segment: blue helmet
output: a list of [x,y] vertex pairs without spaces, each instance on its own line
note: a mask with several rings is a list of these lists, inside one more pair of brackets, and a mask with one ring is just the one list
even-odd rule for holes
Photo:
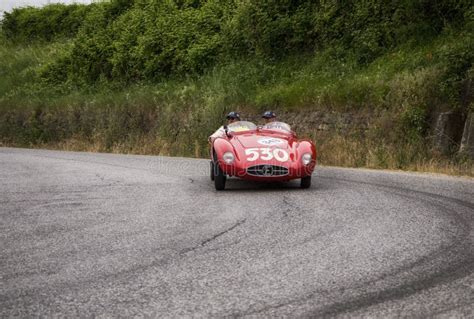
[[237,112],[231,111],[233,112],[229,112],[226,117],[227,120],[234,119],[236,119],[240,121],[240,114]]
[[276,116],[276,114],[272,111],[265,111],[262,116],[262,118],[268,119],[273,118],[277,117]]

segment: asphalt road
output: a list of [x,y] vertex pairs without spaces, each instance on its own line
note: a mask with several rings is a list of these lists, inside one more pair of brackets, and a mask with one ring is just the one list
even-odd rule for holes
[[314,172],[312,189],[301,190],[298,182],[264,185],[229,179],[226,191],[216,192],[208,176],[208,161],[178,158],[62,152],[0,148],[0,317],[126,317],[135,316],[158,317],[331,317],[335,316],[380,317],[416,316],[474,317],[474,180],[440,176],[320,167]]

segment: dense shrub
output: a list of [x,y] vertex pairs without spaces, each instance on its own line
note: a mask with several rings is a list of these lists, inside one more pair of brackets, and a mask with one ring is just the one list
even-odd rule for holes
[[439,51],[439,57],[445,67],[445,72],[442,80],[440,83],[440,91],[447,98],[449,105],[454,106],[462,110],[467,108],[469,101],[461,97],[467,93],[463,91],[471,91],[473,87],[466,87],[466,85],[473,85],[474,77],[472,71],[474,67],[474,33],[468,32],[463,32],[457,35],[459,41],[442,46]]
[[90,5],[52,5],[39,9],[33,8],[17,9],[5,15],[2,27],[6,36],[17,41],[27,41],[37,39],[50,40],[58,36],[74,38],[71,50],[61,55],[43,74],[49,81],[93,83],[104,80],[133,82],[139,80],[159,81],[166,78],[200,74],[212,69],[216,64],[223,64],[235,60],[259,58],[270,63],[302,52],[313,54],[330,48],[336,58],[354,57],[356,62],[362,65],[369,63],[397,46],[428,41],[449,29],[461,29],[472,24],[472,3],[467,0],[420,1],[362,0],[347,2],[340,1],[282,0],[245,1],[209,0],[137,0],[133,1],[114,0]]
[[12,12],[5,12],[2,22],[2,31],[7,38],[15,42],[48,41],[58,38],[70,38],[75,36],[83,21],[85,16],[90,12],[93,6],[74,4],[70,5],[58,4],[53,4],[40,8],[30,7],[14,9]]
[[[460,41],[451,41],[446,45],[439,45],[433,58],[440,65],[436,68],[443,71],[439,84],[439,90],[451,105],[459,103],[466,82],[471,75],[474,47],[473,25],[474,9],[470,0],[417,1],[367,0],[348,1],[276,0],[249,1],[227,0],[112,0],[88,5],[49,5],[42,8],[21,8],[5,14],[2,24],[2,36],[12,41],[29,43],[34,40],[49,41],[60,38],[72,38],[71,44],[56,52],[51,62],[40,68],[43,79],[50,83],[88,86],[103,82],[119,82],[127,84],[139,81],[159,82],[171,78],[192,76],[209,72],[218,64],[222,65],[242,61],[260,61],[260,74],[276,63],[303,55],[309,57],[329,54],[334,61],[346,61],[346,65],[356,68],[369,65],[379,57],[401,46],[416,46],[433,40],[443,34],[455,34]],[[381,92],[370,91],[373,86],[364,77],[349,80],[329,79],[332,86],[338,86],[340,103],[373,104],[389,90],[389,86],[380,86]],[[257,101],[260,106],[287,104],[290,99],[296,105],[315,102],[309,98],[303,101],[302,96],[311,96],[315,90],[308,79],[301,78],[290,86],[275,87],[259,95]],[[328,98],[334,101],[334,97],[325,97],[328,85],[321,83],[318,95],[319,103]],[[311,71],[324,74],[324,69]],[[338,72],[330,70],[333,75]]]

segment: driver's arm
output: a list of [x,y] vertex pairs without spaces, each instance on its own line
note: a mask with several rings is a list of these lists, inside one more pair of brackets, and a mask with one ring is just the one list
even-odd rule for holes
[[217,130],[208,138],[209,142],[211,142],[218,137],[222,137],[225,133],[223,126],[222,126]]

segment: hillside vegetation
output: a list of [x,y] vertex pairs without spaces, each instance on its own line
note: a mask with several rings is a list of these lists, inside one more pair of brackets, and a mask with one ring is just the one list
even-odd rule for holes
[[472,96],[474,49],[474,9],[471,1],[396,1],[380,0],[340,1],[140,0],[130,1],[117,0],[87,5],[51,5],[40,8],[21,8],[5,14],[1,25],[0,70],[0,139],[4,145],[51,147],[65,149],[176,155],[205,157],[207,153],[206,137],[222,122],[223,114],[232,109],[251,117],[268,108],[284,114],[290,120],[301,117],[310,118],[316,114],[345,114],[367,117],[367,127],[320,129],[310,126],[298,127],[299,132],[316,140],[322,164],[437,171],[473,175],[472,160],[456,153],[440,154],[429,145],[434,112],[453,110],[465,116],[473,109]]

